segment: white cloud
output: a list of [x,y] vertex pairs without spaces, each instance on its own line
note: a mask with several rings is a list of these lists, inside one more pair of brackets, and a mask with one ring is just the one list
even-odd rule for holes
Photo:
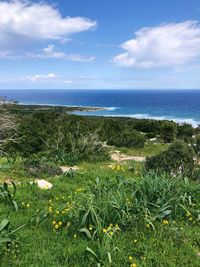
[[[13,82],[33,83],[36,84],[55,84],[53,85],[59,84],[68,85],[72,83],[72,81],[68,79],[64,76],[60,76],[54,73],[50,73],[46,74],[39,74],[27,76],[19,76],[12,79]],[[10,78],[9,81],[11,81]]]
[[0,2],[0,31],[1,47],[13,42],[13,39],[18,40],[22,39],[51,40],[65,40],[71,34],[80,32],[92,29],[97,25],[96,21],[81,17],[62,17],[59,11],[50,5],[43,3],[34,3],[30,1],[21,1],[6,1]]
[[39,81],[45,81],[57,78],[57,75],[53,73],[48,73],[50,74],[37,74],[32,76],[28,76],[20,77],[21,80],[26,81],[38,82]]
[[135,33],[135,38],[127,41],[120,46],[125,50],[125,52],[114,57],[113,61],[118,64],[122,66],[129,67],[141,68],[148,69],[146,68],[165,67],[177,67],[182,66],[188,63],[193,62],[200,57],[200,24],[196,21],[186,21],[181,23],[163,24],[159,26],[155,27],[150,27],[141,29]]
[[95,58],[94,56],[88,57],[82,55],[76,54],[67,54],[63,52],[55,50],[55,45],[50,44],[52,45],[48,45],[48,47],[44,48],[40,54],[27,53],[26,55],[31,58],[48,59],[48,58],[57,59],[63,59],[72,61],[85,62],[90,62],[95,60]]

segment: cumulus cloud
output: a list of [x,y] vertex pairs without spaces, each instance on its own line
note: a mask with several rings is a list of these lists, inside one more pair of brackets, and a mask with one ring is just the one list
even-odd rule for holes
[[96,21],[81,17],[62,17],[59,11],[51,5],[40,2],[41,3],[34,3],[30,1],[17,0],[15,1],[6,1],[0,2],[0,32],[1,46],[10,43],[15,39],[20,40],[20,39],[51,40],[66,40],[65,38],[71,34],[80,32],[92,29],[97,25]]
[[125,50],[124,53],[118,55],[113,58],[114,62],[122,66],[129,67],[141,68],[170,67],[177,67],[185,65],[196,60],[200,57],[200,24],[196,21],[187,21],[179,23],[164,24],[154,27],[143,28],[135,33],[135,38],[127,41],[122,44],[121,48]]

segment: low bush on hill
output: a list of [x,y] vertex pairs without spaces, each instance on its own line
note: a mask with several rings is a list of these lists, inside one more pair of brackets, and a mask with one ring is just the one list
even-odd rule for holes
[[176,141],[170,146],[168,150],[162,152],[158,155],[152,157],[148,157],[145,164],[145,167],[147,171],[151,170],[155,170],[159,173],[161,173],[165,172],[175,176],[178,175],[192,177],[195,169],[195,165],[196,161],[197,160],[196,155],[192,147],[182,141]]
[[56,165],[52,163],[49,163],[43,162],[37,159],[26,159],[23,164],[24,166],[24,170],[30,175],[34,177],[46,177],[60,175],[62,174],[62,172],[61,168]]

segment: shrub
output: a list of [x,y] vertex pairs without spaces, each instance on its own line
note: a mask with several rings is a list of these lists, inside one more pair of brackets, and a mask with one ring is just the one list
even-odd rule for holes
[[133,129],[131,130],[125,130],[113,133],[113,134],[108,137],[108,144],[110,145],[114,145],[118,147],[130,147],[143,148],[145,143],[145,136],[137,131]]
[[161,139],[162,137],[165,143],[170,143],[174,141],[176,135],[177,129],[177,127],[175,123],[173,122],[169,122],[167,121],[163,123],[161,129]]
[[45,176],[54,176],[62,174],[62,171],[60,167],[52,163],[46,163],[36,159],[28,159],[24,161],[24,167],[25,171],[27,171],[30,175],[34,177]]
[[185,123],[181,125],[178,125],[177,130],[177,137],[184,140],[185,142],[189,142],[187,141],[191,140],[192,136],[194,132],[194,130],[191,124]]
[[188,146],[187,144],[182,141],[177,141],[171,145],[168,150],[167,150],[163,152],[158,155],[152,157],[148,157],[146,161],[145,166],[146,170],[155,170],[159,172],[159,173],[164,172],[175,175],[180,174],[182,174],[188,176],[192,176],[194,171],[195,165],[195,154],[193,148]]

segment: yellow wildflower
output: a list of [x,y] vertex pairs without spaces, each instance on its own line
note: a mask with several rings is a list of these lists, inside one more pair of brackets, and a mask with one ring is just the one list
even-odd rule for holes
[[59,224],[56,224],[55,227],[55,229],[58,229],[59,228]]
[[61,212],[57,211],[56,210],[56,214],[59,214]]
[[29,203],[26,205],[28,209],[29,207],[30,209],[30,204]]
[[58,224],[59,224],[60,227],[62,224],[61,220]]
[[53,221],[52,224],[55,225],[56,223],[56,221]]
[[103,228],[103,233],[106,233],[107,231],[107,229]]
[[165,219],[164,221],[163,219],[163,224],[166,225],[170,224],[169,223],[169,221]]
[[130,256],[128,257],[131,262],[133,260],[132,256]]
[[134,239],[134,243],[137,243],[137,241],[138,240]]
[[74,238],[78,237],[76,236],[78,235],[74,234]]
[[150,228],[150,224],[148,224],[150,223],[146,224],[146,228]]
[[52,207],[49,207],[49,211],[51,214],[52,210]]

